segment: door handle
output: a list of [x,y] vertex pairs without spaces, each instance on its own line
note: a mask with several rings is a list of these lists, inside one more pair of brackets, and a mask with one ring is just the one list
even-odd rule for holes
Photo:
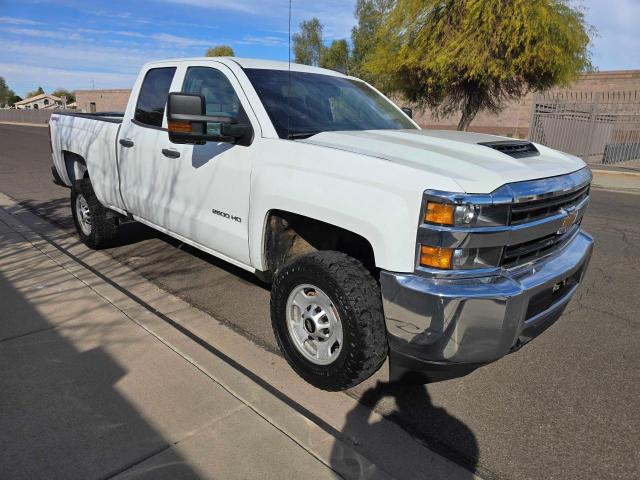
[[134,146],[134,142],[132,140],[128,139],[120,139],[119,142],[123,147],[130,148]]
[[168,149],[164,148],[166,149],[162,149],[162,154],[165,156],[169,158],[179,158],[181,154],[180,153],[179,151],[172,149]]

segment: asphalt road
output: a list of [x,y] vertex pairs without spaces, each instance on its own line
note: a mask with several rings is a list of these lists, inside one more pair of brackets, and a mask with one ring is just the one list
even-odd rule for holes
[[[638,478],[640,474],[640,411],[638,403],[640,396],[640,330],[640,195],[594,191],[592,203],[583,223],[598,243],[585,281],[561,319],[543,335],[523,349],[464,378],[427,386],[373,387],[387,375],[383,372],[348,393],[383,413],[429,445],[487,478],[577,479],[590,478]],[[107,252],[116,259],[132,267],[163,288],[179,296],[231,326],[264,347],[275,351],[275,342],[269,326],[269,289],[249,274],[133,222],[124,227],[121,243]],[[72,229],[67,190],[51,183],[47,130],[42,128],[0,125],[0,190],[51,221],[67,229]],[[429,472],[416,472],[416,478],[429,478]]]

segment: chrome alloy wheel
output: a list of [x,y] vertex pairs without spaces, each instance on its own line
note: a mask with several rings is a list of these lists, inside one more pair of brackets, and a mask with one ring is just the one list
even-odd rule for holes
[[309,284],[304,284],[298,286],[291,291],[287,300],[286,311],[286,322],[289,335],[297,350],[309,361],[318,365],[329,365],[339,356],[343,342],[343,333],[342,324],[336,308],[331,300],[321,289]]
[[77,218],[81,229],[84,235],[89,236],[92,230],[91,213],[88,204],[86,200],[82,194],[77,194],[75,205]]

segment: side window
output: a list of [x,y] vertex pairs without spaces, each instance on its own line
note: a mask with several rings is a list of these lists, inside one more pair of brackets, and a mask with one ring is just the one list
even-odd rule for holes
[[137,103],[134,116],[135,120],[147,125],[157,127],[161,127],[170,86],[176,69],[175,67],[168,67],[164,68],[158,68],[149,70],[145,76],[142,84]]
[[245,115],[238,97],[233,87],[225,75],[217,69],[206,67],[190,67],[187,71],[183,86],[183,93],[193,93],[203,95],[205,99],[206,111],[206,115],[213,115],[221,113],[236,116],[240,119],[244,120]]

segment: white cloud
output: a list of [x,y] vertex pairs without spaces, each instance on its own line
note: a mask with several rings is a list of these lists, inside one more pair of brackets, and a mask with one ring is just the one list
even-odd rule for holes
[[286,37],[268,36],[260,36],[246,35],[242,40],[238,40],[232,43],[243,45],[260,45],[270,47],[286,47],[288,43],[288,39]]
[[129,12],[112,13],[102,10],[95,11],[91,10],[87,10],[82,13],[90,15],[112,19],[120,21],[124,21],[143,24],[148,24],[152,22],[150,21],[136,16]]
[[63,67],[70,70],[91,70],[130,74],[136,73],[143,64],[151,60],[179,56],[181,52],[158,48],[131,48],[127,46],[119,47],[100,46],[77,42],[63,45],[59,44],[37,44],[18,42],[3,42],[3,58],[11,57],[15,59],[16,63],[42,66]]
[[1,18],[0,16],[0,24],[24,25],[38,25],[42,23],[38,22],[28,19],[2,16]]
[[256,13],[257,2],[250,0],[241,1],[227,0],[160,0],[166,3],[175,3],[210,9],[233,11],[248,13]]
[[23,93],[40,85],[47,91],[60,87],[71,89],[83,89],[92,88],[93,84],[97,88],[131,88],[136,78],[136,74],[120,74],[95,71],[84,71],[19,64],[0,63],[0,68],[8,83],[15,90]]
[[62,40],[81,40],[82,36],[76,33],[65,32],[48,30],[32,29],[24,28],[8,28],[3,31],[9,33],[16,35],[43,38]]
[[586,20],[598,29],[598,36],[593,39],[593,62],[600,70],[623,69],[640,69],[640,36],[638,28],[638,19],[640,19],[640,0],[619,0],[615,2],[615,9],[609,0],[588,0],[583,3],[587,8]]
[[211,46],[214,42],[210,40],[205,40],[192,38],[173,35],[165,33],[161,33],[152,35],[151,38],[161,43],[165,44],[169,46],[174,46],[183,48],[197,46]]
[[61,29],[69,32],[73,32],[86,33],[96,35],[117,35],[130,37],[137,38],[147,38],[147,36],[141,33],[133,31],[115,30],[96,29],[82,28],[72,28],[74,29],[66,28]]
[[[303,20],[307,20],[315,16],[323,23],[325,36],[329,40],[340,38],[349,38],[352,26],[356,23],[353,14],[355,6],[355,0],[320,0],[316,1],[304,0],[292,0],[292,31],[296,31],[299,23]],[[250,15],[268,18],[270,22],[278,24],[278,31],[286,32],[288,28],[288,12],[289,4],[288,0],[252,0],[236,1],[214,0],[159,0],[168,3],[173,3],[224,11],[233,11]]]

